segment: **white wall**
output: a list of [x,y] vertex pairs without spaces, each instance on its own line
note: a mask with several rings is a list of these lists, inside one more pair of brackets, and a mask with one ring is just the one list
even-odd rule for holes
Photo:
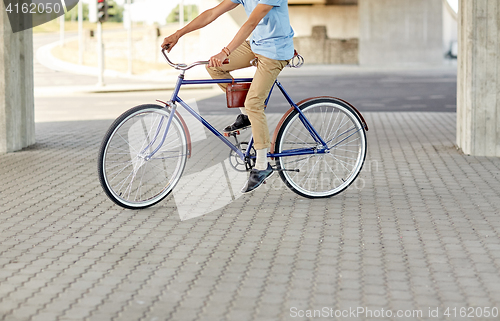
[[456,44],[458,39],[458,26],[457,15],[455,11],[451,8],[447,1],[448,0],[443,0],[443,53],[447,53],[450,49],[451,44],[454,43]]

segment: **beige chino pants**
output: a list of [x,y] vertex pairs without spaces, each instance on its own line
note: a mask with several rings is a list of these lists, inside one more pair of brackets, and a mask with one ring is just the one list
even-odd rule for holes
[[[252,52],[249,42],[247,40],[229,55],[230,63],[219,67],[207,67],[207,70],[213,79],[232,79],[230,72],[234,70],[250,67],[250,61],[257,57],[258,61],[257,68],[245,102],[245,108],[252,126],[252,133],[254,140],[254,146],[256,150],[270,148],[270,139],[269,130],[265,113],[265,102],[274,83],[277,77],[284,67],[288,64],[288,60],[274,60]],[[228,84],[219,84],[224,93]]]

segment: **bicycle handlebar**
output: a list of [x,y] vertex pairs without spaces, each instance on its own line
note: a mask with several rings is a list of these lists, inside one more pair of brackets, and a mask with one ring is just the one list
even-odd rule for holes
[[[173,63],[168,57],[166,53],[167,48],[168,50],[168,44],[166,47],[161,50],[163,55],[170,66],[178,70],[180,70],[184,71],[192,68],[199,65],[204,65],[209,64],[209,61],[198,61],[188,65],[181,63]],[[226,58],[223,62],[223,64],[228,64],[230,60]]]
[[[209,61],[198,61],[193,63],[189,65],[179,63],[177,64],[173,63],[168,57],[165,52],[170,47],[167,45],[162,49],[162,53],[170,66],[178,70],[184,71],[192,68],[199,65],[204,65],[209,64]],[[287,66],[293,68],[301,68],[304,63],[304,59],[295,49],[294,55]],[[223,64],[228,64],[230,61],[227,57],[223,62]],[[255,59],[250,62],[253,66],[257,65],[254,63]]]

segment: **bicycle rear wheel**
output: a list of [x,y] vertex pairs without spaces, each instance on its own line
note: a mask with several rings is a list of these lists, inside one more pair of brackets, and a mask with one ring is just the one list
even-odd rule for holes
[[[310,198],[317,198],[330,197],[341,192],[351,185],[361,171],[366,155],[367,147],[365,129],[357,114],[349,105],[342,101],[334,98],[319,98],[298,106],[309,121],[328,146],[329,152],[322,154],[316,154],[282,157],[276,158],[277,169],[294,170],[298,168],[299,172],[289,171],[280,171],[280,176],[286,185],[297,194]],[[275,144],[275,152],[280,153],[289,150],[308,148],[315,150],[322,147],[313,138],[300,119],[298,111],[293,110],[279,128]]]
[[[125,208],[138,209],[149,207],[163,200],[173,189],[179,180],[185,167],[187,156],[187,141],[185,132],[178,118],[174,116],[164,142],[162,143],[170,111],[162,106],[154,105],[140,105],[127,111],[115,120],[104,137],[98,154],[98,171],[100,182],[107,196],[117,204]],[[152,155],[150,154],[158,148],[157,152]]]

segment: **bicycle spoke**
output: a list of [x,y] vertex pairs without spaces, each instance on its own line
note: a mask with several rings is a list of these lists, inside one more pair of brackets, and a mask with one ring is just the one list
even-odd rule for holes
[[[123,179],[118,184],[122,183],[121,184],[117,189],[118,192],[120,192],[120,195],[124,193],[122,192],[121,192],[123,187],[128,180],[129,178],[133,173],[133,171],[132,171]],[[126,193],[126,190],[125,191]]]
[[167,170],[161,168],[154,164],[150,163],[150,166],[152,166],[160,171],[168,174]]
[[350,164],[337,158],[333,155],[331,154],[327,154],[329,155],[336,161],[341,164],[343,168],[344,166],[344,169],[350,172],[351,170],[347,168],[344,164],[348,164],[348,165]]
[[122,168],[122,169],[112,173],[109,175],[113,176],[113,179],[109,182],[111,182],[120,174],[124,171],[125,171],[125,169],[132,165],[133,166],[132,162],[129,163],[131,164]]
[[188,154],[178,154],[178,155],[167,157],[155,157],[150,159],[153,160],[158,160],[163,159],[161,160],[168,159],[174,159],[179,157],[179,156],[183,157],[181,156],[188,156]]
[[361,130],[361,129],[360,127],[357,131],[343,139],[337,143],[333,146],[330,148],[334,148],[344,141],[348,139]]
[[[355,161],[357,158],[355,158],[343,155],[336,155],[333,157],[338,157],[343,158],[350,159]],[[330,155],[332,155],[331,152]]]
[[[334,112],[330,113],[330,118],[326,129],[325,130],[323,137],[328,137],[328,131],[330,127],[330,123],[334,113],[332,113]],[[335,123],[338,117],[339,113],[336,113],[336,116]]]
[[351,141],[349,141],[344,144],[338,145],[334,145],[336,146],[331,148],[337,150],[339,146],[340,147],[343,147],[348,146],[353,142],[358,141],[360,138],[359,137]]
[[290,133],[291,136],[296,138],[303,142],[303,143],[308,144],[312,144],[310,142],[306,142],[306,141],[293,134]]
[[[112,147],[113,150],[117,150],[125,152],[121,154],[125,155],[130,155],[130,149],[126,150],[128,149],[116,147]],[[109,152],[107,153],[108,155],[113,154],[120,154],[118,153],[113,153]]]
[[151,136],[151,134],[155,129],[154,123],[155,124],[157,118],[162,116],[156,115],[155,114],[155,119],[150,121],[151,125],[150,127],[151,127],[149,132],[147,131],[145,123],[144,118],[140,119],[144,134],[145,134],[145,138],[146,138],[141,148],[141,152],[145,152],[148,148],[148,146],[151,152],[152,146],[158,137],[159,134],[161,130],[162,125],[162,121],[160,121],[160,124],[156,125],[156,131],[155,135],[153,139],[149,139]]
[[[122,136],[120,135],[122,134],[118,134],[119,137],[123,139],[123,140],[129,147],[133,148],[133,146]],[[134,152],[136,152],[135,150]]]
[[[348,124],[349,123],[349,119],[344,123],[342,124],[338,127],[337,128],[334,135],[331,137],[333,138],[327,137],[327,139],[329,142],[336,138],[341,136],[342,134],[341,135],[337,135],[341,128]],[[344,114],[344,118],[346,117]],[[342,120],[343,122],[343,119]]]
[[308,178],[306,179],[306,183],[310,178],[311,174],[312,176],[313,171],[317,164],[318,164],[319,160],[317,160],[315,164],[314,163],[313,168],[310,168],[312,169],[308,171],[309,175],[307,176],[303,176],[305,177],[300,181],[301,183],[304,179],[304,178]]
[[304,161],[303,165],[302,165],[298,168],[297,168],[299,171],[297,172],[296,173],[294,177],[298,177],[296,176],[300,175],[300,170],[303,168],[303,166],[305,166],[311,157],[312,159],[312,157],[316,155],[312,155],[310,156]]
[[356,127],[352,127],[347,130],[338,135],[339,136],[334,137],[327,142],[329,143],[333,140],[338,138],[350,132],[351,131],[356,129]]
[[340,148],[335,148],[334,150],[337,152],[338,151],[352,153],[357,153],[355,154],[359,153],[359,150],[351,150]]
[[325,159],[323,159],[323,161],[325,164],[330,170],[339,182],[342,180],[343,182],[343,179],[339,178],[335,171],[334,171]]

